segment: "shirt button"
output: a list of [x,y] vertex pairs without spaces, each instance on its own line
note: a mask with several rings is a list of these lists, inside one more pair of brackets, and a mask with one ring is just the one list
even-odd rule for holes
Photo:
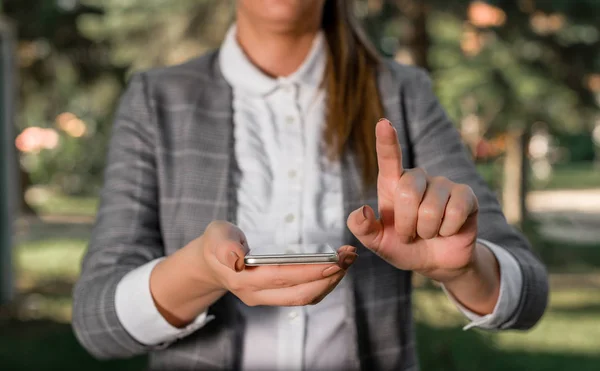
[[291,179],[293,179],[297,176],[297,172],[294,170],[290,170],[288,173],[288,177]]
[[292,223],[295,219],[295,216],[293,214],[289,214],[285,217],[285,221],[288,223]]
[[298,316],[298,315],[297,311],[293,311],[288,314],[289,319],[292,320],[296,319]]
[[285,119],[288,124],[293,124],[295,122],[295,118],[292,116],[287,116],[286,119]]

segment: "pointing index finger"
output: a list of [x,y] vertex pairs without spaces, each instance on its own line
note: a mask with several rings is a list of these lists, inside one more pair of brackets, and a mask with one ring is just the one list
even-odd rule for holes
[[402,164],[402,154],[398,139],[396,130],[388,120],[384,118],[379,121],[376,126],[376,147],[379,170],[379,176],[390,179],[399,179],[402,175],[404,170]]

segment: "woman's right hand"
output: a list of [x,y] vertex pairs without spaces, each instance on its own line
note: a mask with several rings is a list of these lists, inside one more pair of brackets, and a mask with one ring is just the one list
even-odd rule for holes
[[221,221],[217,221],[210,224],[201,238],[199,245],[204,268],[208,270],[212,279],[210,281],[214,288],[231,292],[243,301],[246,305],[253,306],[263,305],[272,306],[300,306],[318,303],[337,286],[344,276],[346,271],[356,259],[355,247],[349,246],[343,246],[338,251],[339,259],[338,263],[324,264],[290,265],[282,265],[246,267],[244,263],[244,257],[248,251],[248,246],[243,232],[233,224]]
[[337,264],[267,266],[253,267],[244,267],[244,257],[248,248],[243,231],[228,222],[217,221],[210,224],[203,235],[157,264],[153,270],[150,279],[150,290],[157,309],[167,322],[176,327],[184,327],[205,311],[228,291],[233,293],[249,306],[265,305],[270,306],[300,306],[318,303],[336,287],[356,258],[355,248],[351,246],[343,246],[338,250],[339,260]]

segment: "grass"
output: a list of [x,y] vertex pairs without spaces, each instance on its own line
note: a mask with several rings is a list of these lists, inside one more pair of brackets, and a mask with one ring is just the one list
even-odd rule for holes
[[[532,331],[525,333],[513,332],[491,333],[475,330],[463,331],[464,320],[440,290],[421,288],[414,293],[419,357],[423,371],[519,370],[546,371],[573,369],[580,371],[597,370],[600,363],[600,291],[595,283],[600,283],[600,245],[580,246],[575,247],[541,241],[534,245],[544,247],[541,256],[553,272],[567,272],[576,274],[569,281],[553,287],[549,309],[543,320]],[[99,362],[93,359],[78,344],[69,325],[71,314],[71,288],[79,274],[80,260],[86,249],[89,225],[81,224],[62,224],[39,221],[29,225],[27,231],[18,237],[18,245],[14,252],[19,296],[17,309],[8,317],[0,313],[0,370],[143,370],[145,363],[144,357],[126,361]],[[42,214],[91,217],[95,212],[98,202],[92,198],[75,198],[42,192],[34,193],[28,198],[32,207]],[[590,174],[591,166],[576,165],[568,168],[558,168],[548,187],[560,188],[585,188],[600,186],[600,172]],[[488,166],[481,169],[487,179],[493,179],[493,169]],[[584,275],[594,288],[588,288],[582,283]]]
[[591,163],[583,163],[581,164],[562,164],[555,167],[555,172],[546,188],[549,189],[579,189],[600,188],[600,170]]
[[22,309],[20,313],[20,318],[31,320],[45,319],[62,323],[69,323],[71,316],[71,291],[80,271],[80,263],[88,241],[80,239],[62,239],[47,239],[24,242],[18,245],[14,252],[15,269],[17,274],[17,289],[21,293]]
[[50,238],[24,240],[14,251],[18,292],[17,307],[9,318],[0,314],[0,370],[81,370],[100,371],[108,369],[116,371],[135,370],[143,370],[146,363],[144,356],[129,360],[119,360],[107,362],[100,362],[91,357],[79,344],[74,336],[70,325],[71,311],[71,296],[72,286],[79,275],[81,259],[86,249],[87,240],[78,238]]
[[[600,173],[593,163],[576,163],[572,164],[561,164],[553,166],[553,173],[547,181],[533,181],[531,185],[533,190],[581,189],[600,188]],[[498,163],[477,164],[478,170],[482,176],[492,188],[496,189],[501,185],[502,173],[502,168],[498,166]]]
[[[600,294],[596,289],[554,291],[549,311],[539,325],[528,333],[509,332],[493,334],[475,330],[463,331],[461,327],[464,321],[440,291],[417,290],[415,294],[415,307],[419,356],[423,371],[432,370],[513,370],[544,371],[575,369],[581,371],[596,370],[600,360],[597,350],[600,343]],[[109,368],[113,370],[142,370],[145,363],[143,358],[126,361],[100,362],[93,359],[80,348],[67,324],[39,320],[8,323],[4,325],[0,335],[0,369],[21,370],[101,370]]]
[[42,371],[47,370],[71,370],[102,371],[106,370],[117,371],[123,371],[144,370],[145,359],[124,360],[105,362],[100,362],[95,360],[83,350],[76,340],[69,325],[45,321],[13,321],[2,325],[0,336],[0,369],[13,371],[28,370]]
[[515,331],[492,333],[476,330],[462,331],[460,326],[466,323],[439,291],[416,291],[415,296],[415,310],[418,321],[417,331],[419,356],[424,370],[512,370],[545,371],[573,369],[582,370],[596,370],[600,361],[598,350],[600,343],[600,328],[596,325],[600,319],[600,292],[595,288],[582,288],[578,289],[565,289],[553,291],[548,311],[540,323],[531,331],[524,333]]
[[539,254],[546,265],[552,272],[559,273],[580,273],[584,274],[591,271],[600,269],[600,241],[595,244],[572,244],[567,246],[562,242],[542,241],[536,244],[539,250]]
[[25,193],[25,198],[29,206],[39,214],[44,215],[50,214],[55,215],[72,215],[88,217],[93,217],[96,213],[98,205],[98,199],[95,197],[73,196],[64,195],[42,187],[33,187]]
[[[600,344],[600,291],[595,288],[558,288],[553,291],[548,313],[535,329],[527,333],[507,332],[492,334],[476,330],[461,331],[465,321],[440,290],[418,289],[415,293],[415,315],[417,323],[418,349],[423,370],[459,370],[463,371],[520,369],[533,371],[575,369],[581,371],[596,370],[600,361],[598,351]],[[0,322],[0,369],[13,370],[105,370],[142,370],[145,363],[143,358],[127,361],[99,362],[90,357],[78,344],[68,324],[70,316],[70,289],[79,272],[79,261],[85,249],[86,240],[65,238],[28,241],[20,244],[15,250],[22,304],[16,319]]]
[[66,279],[73,282],[79,274],[79,268],[81,259],[86,249],[87,241],[78,239],[51,239],[47,240],[30,241],[20,244],[15,252],[16,265],[21,277],[37,281],[41,280]]

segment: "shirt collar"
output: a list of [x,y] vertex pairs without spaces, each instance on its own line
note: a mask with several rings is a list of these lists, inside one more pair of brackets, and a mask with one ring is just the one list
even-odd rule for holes
[[322,81],[326,65],[327,56],[324,37],[321,31],[316,36],[308,55],[302,64],[295,72],[288,76],[284,77],[273,78],[266,75],[249,60],[237,41],[236,36],[236,26],[232,25],[228,31],[223,42],[219,56],[219,63],[225,80],[234,88],[240,88],[251,93],[266,95],[281,85],[296,83],[313,87],[318,88]]

